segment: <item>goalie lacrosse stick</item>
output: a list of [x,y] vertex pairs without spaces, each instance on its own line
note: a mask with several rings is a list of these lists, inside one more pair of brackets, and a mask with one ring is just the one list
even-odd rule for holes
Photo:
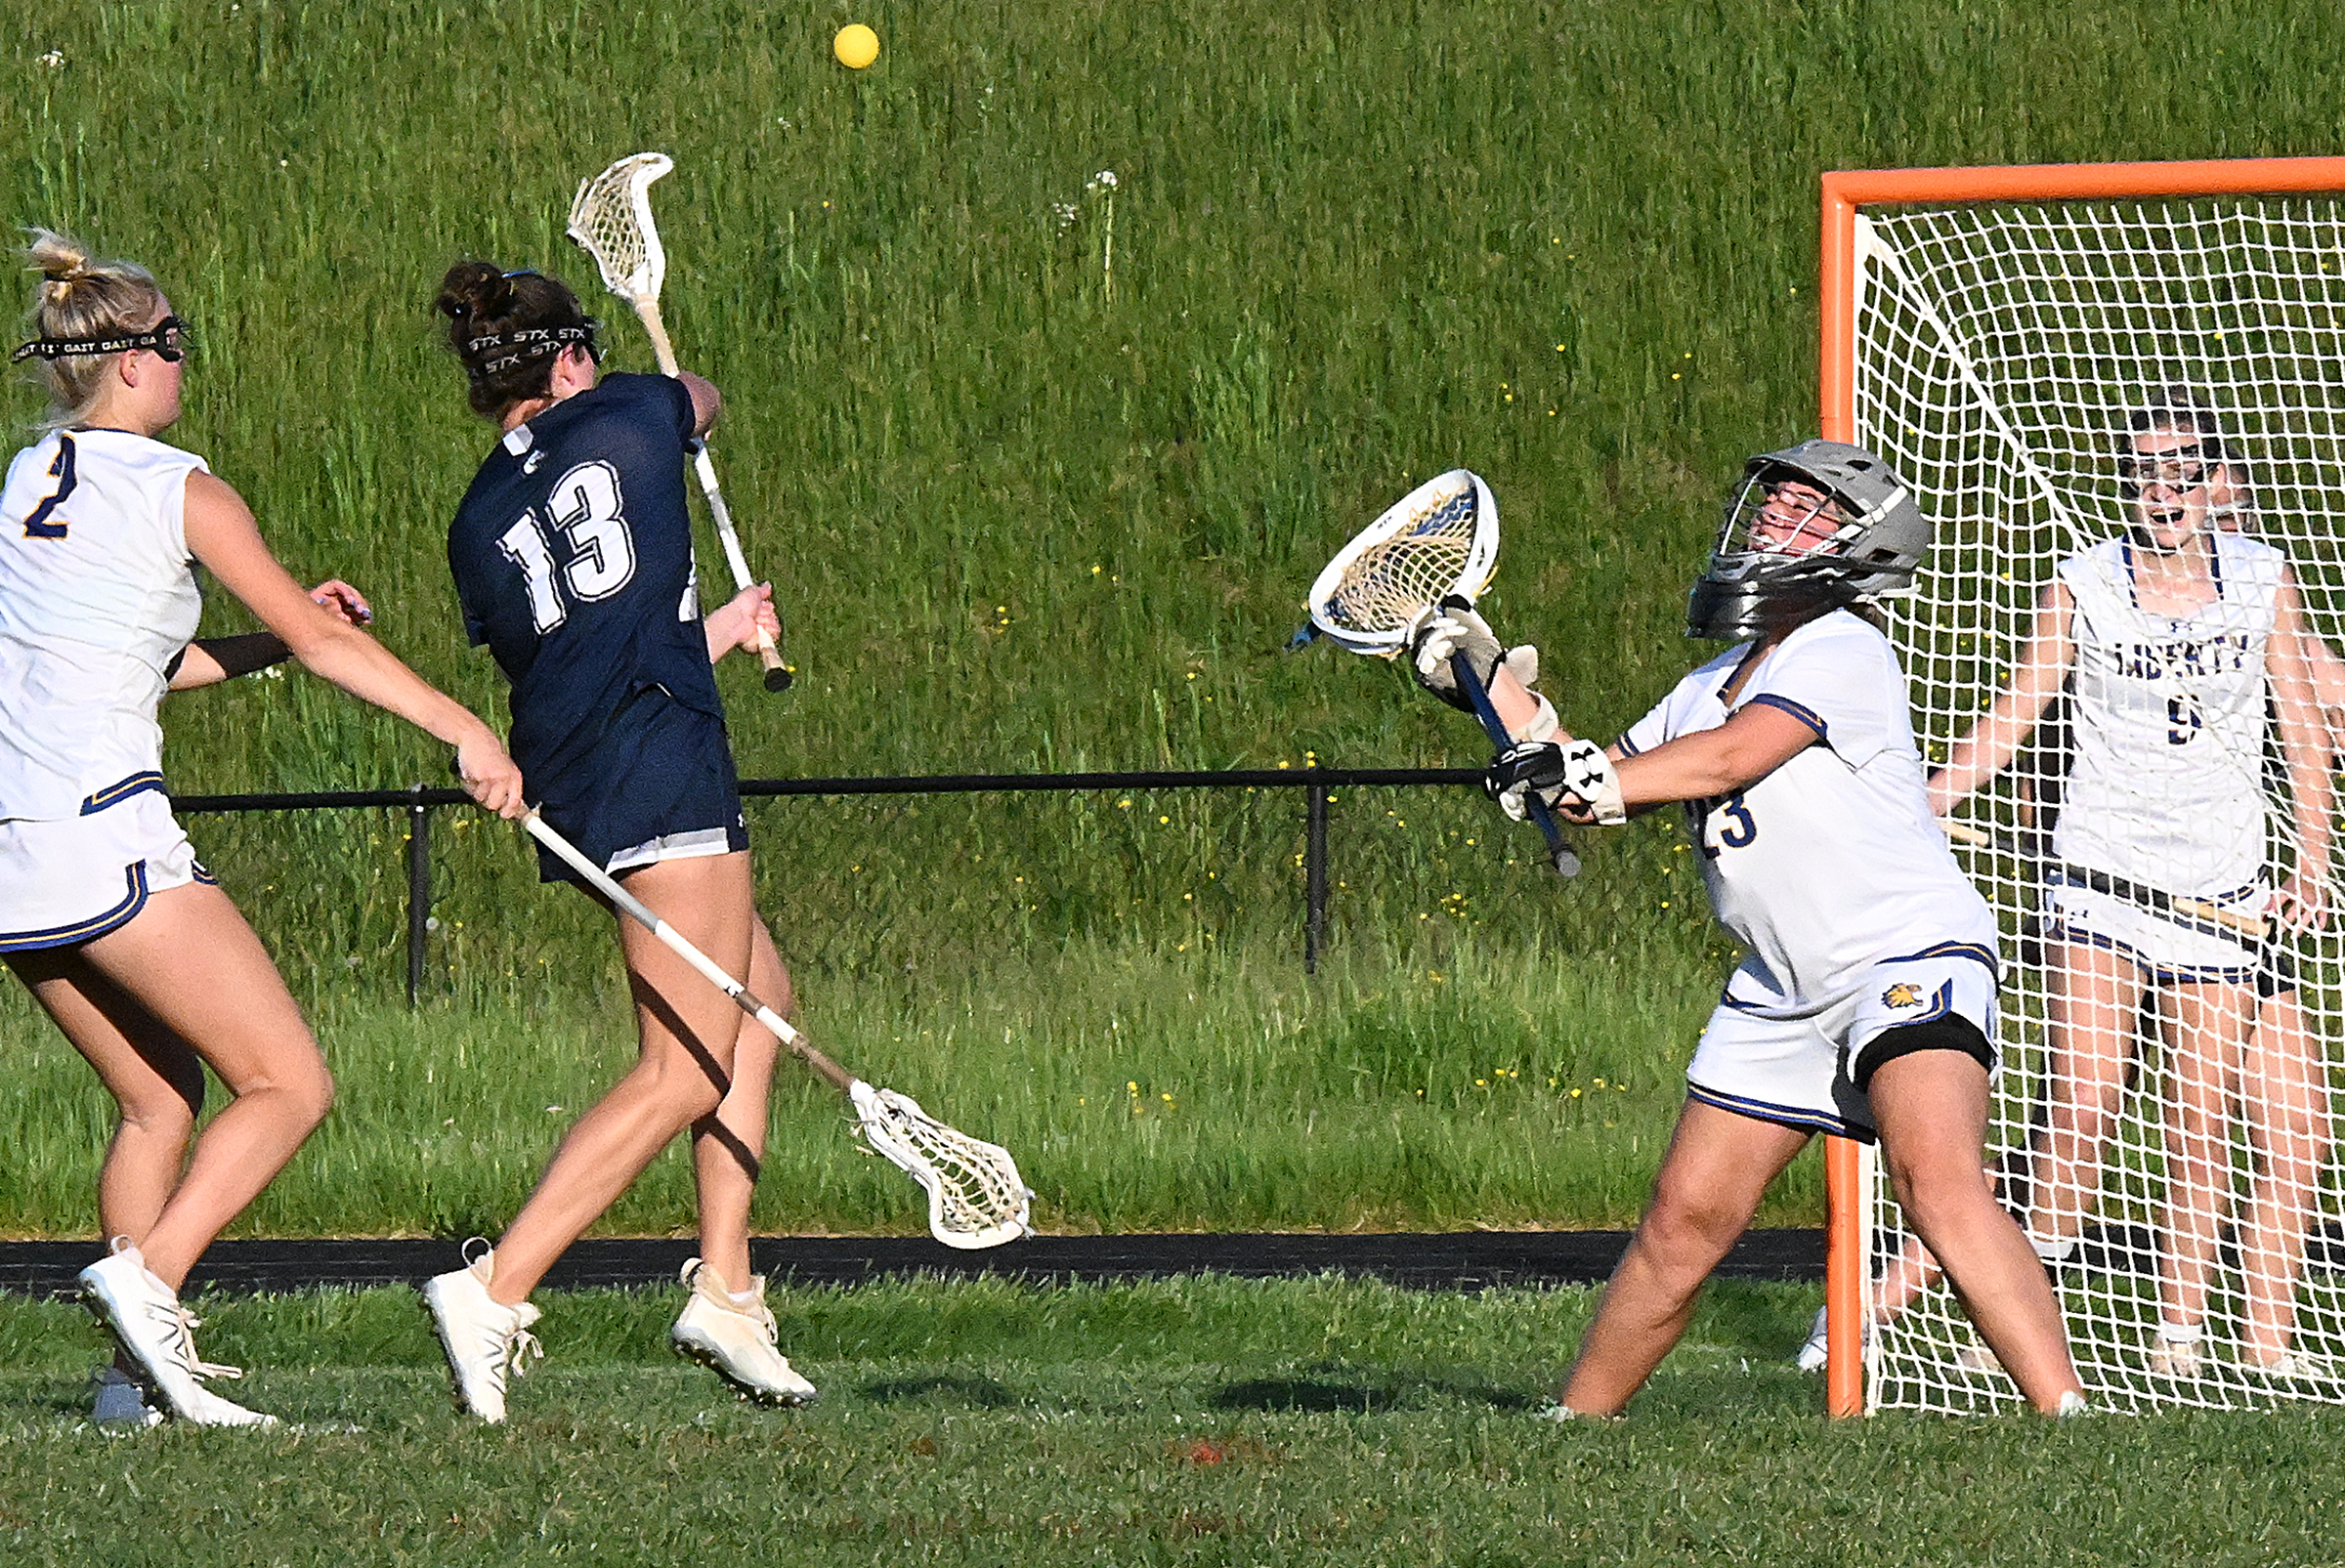
[[971,1137],[930,1117],[909,1096],[863,1082],[809,1042],[803,1035],[746,990],[554,830],[533,810],[523,821],[528,833],[568,864],[618,909],[644,926],[831,1084],[849,1097],[868,1144],[919,1183],[928,1196],[930,1233],[941,1243],[959,1250],[981,1250],[1031,1235],[1029,1212],[1032,1196],[1005,1148]]
[[[1458,468],[1419,486],[1353,538],[1326,566],[1312,584],[1307,605],[1313,629],[1348,651],[1390,660],[1406,652],[1411,624],[1422,612],[1453,594],[1471,601],[1485,589],[1495,569],[1499,540],[1496,503],[1485,482],[1470,471]],[[1496,750],[1503,752],[1514,742],[1466,655],[1452,657],[1452,672]],[[1551,862],[1560,876],[1575,876],[1581,865],[1543,801],[1528,793],[1527,811],[1547,841]]]
[[[567,233],[595,262],[608,290],[629,302],[648,333],[662,374],[678,378],[680,370],[657,302],[663,280],[665,260],[648,200],[648,187],[673,169],[672,159],[661,153],[639,153],[617,161],[599,175],[581,182],[570,212]],[[694,443],[694,467],[738,590],[748,588],[752,579],[704,441]],[[784,692],[792,682],[774,639],[761,631],[757,646],[767,691]]]

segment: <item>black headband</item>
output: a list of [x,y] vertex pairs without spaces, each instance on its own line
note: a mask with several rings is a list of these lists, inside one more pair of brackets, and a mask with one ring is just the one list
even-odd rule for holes
[[65,357],[102,355],[149,350],[174,362],[183,357],[187,324],[173,314],[146,330],[135,334],[85,338],[36,338],[18,347],[10,357],[12,364],[33,357],[50,362]]
[[463,355],[470,377],[477,382],[506,369],[573,346],[580,347],[599,364],[601,353],[595,336],[600,322],[589,317],[580,325],[518,328],[499,333],[483,333],[466,338]]

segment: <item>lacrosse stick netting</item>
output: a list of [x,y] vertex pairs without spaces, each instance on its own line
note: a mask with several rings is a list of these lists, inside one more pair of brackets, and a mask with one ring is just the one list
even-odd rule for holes
[[1459,468],[1426,482],[1386,512],[1338,553],[1312,583],[1308,607],[1311,622],[1321,633],[1350,651],[1391,659],[1404,651],[1409,623],[1427,608],[1453,594],[1475,599],[1486,586],[1495,569],[1498,550],[1497,509],[1485,483],[1470,471]]
[[[672,170],[672,161],[665,153],[646,152],[620,159],[596,176],[581,182],[570,212],[567,233],[595,262],[608,290],[632,302],[656,301],[663,283],[665,259],[651,213],[648,194],[650,185]],[[662,371],[673,375],[672,355],[662,359]]]

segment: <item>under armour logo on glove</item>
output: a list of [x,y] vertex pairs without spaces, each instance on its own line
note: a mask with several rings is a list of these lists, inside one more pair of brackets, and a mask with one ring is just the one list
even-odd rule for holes
[[1601,747],[1584,739],[1565,742],[1526,742],[1511,746],[1496,758],[1485,776],[1484,788],[1511,818],[1520,822],[1526,813],[1525,796],[1534,796],[1551,810],[1556,810],[1567,796],[1583,807],[1587,818],[1601,825],[1618,825],[1628,820],[1616,773]]

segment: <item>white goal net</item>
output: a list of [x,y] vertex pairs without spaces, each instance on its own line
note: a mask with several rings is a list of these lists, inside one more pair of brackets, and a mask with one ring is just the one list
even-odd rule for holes
[[[2119,1410],[2345,1400],[2345,1241],[2328,1084],[2344,1033],[2335,936],[2276,925],[2260,951],[2251,934],[2265,901],[2238,884],[2210,887],[2213,865],[2238,869],[2240,810],[2248,824],[2247,883],[2281,884],[2298,854],[2289,779],[2334,766],[2332,738],[2290,751],[2253,666],[2282,657],[2256,627],[2271,557],[2226,545],[2213,550],[2214,601],[2197,611],[2170,584],[2134,593],[2133,610],[2165,625],[2161,639],[2111,610],[2099,624],[2126,627],[2137,733],[2103,750],[2133,793],[2080,804],[2081,699],[2072,674],[2015,755],[1953,813],[1985,840],[1957,850],[2002,916],[2005,932],[2004,1049],[1988,1151],[2003,1201],[2052,1251],[2078,1370],[2097,1407]],[[1864,211],[1855,221],[1854,433],[1911,481],[1940,530],[1929,575],[1894,613],[1927,758],[1939,764],[2011,681],[2056,567],[2143,524],[2143,496],[2280,551],[2303,595],[2309,670],[2330,726],[2345,722],[2338,531],[2345,515],[2345,203],[2303,195],[1902,205]],[[1907,1234],[1869,1161],[1871,1311],[1865,1407],[1979,1412],[2019,1398]],[[2205,792],[2219,775],[2247,800],[2231,818],[2176,817],[2176,790]],[[2223,659],[2251,671],[2227,719],[2199,707],[2221,700]],[[2159,726],[2197,761],[2179,772],[2152,754]],[[2167,712],[2148,714],[2137,695],[2162,673],[2173,688]],[[2110,581],[2120,595],[2143,570],[2121,553]],[[2095,841],[2124,865],[2082,865]],[[2195,833],[2231,840],[2196,860]]]

